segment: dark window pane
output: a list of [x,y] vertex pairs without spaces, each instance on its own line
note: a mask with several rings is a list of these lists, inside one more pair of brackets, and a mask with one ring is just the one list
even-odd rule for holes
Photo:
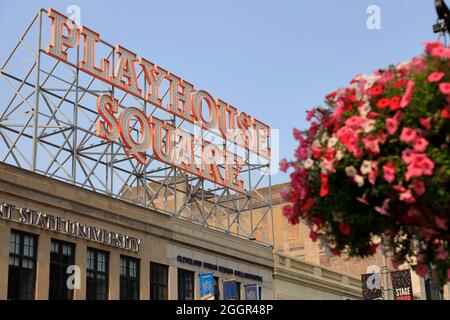
[[125,256],[120,256],[120,300],[138,300],[139,298],[140,285],[139,278],[139,261],[140,260]]
[[35,291],[36,269],[37,243],[37,237],[33,235],[16,231],[12,231],[11,234],[9,248],[9,263],[8,286],[8,299],[27,300],[34,299]]
[[86,300],[108,300],[108,287],[109,283],[108,266],[108,253],[106,252],[94,249],[88,248],[87,254],[86,289]]
[[178,269],[178,300],[193,300],[194,296],[194,272],[182,269]]
[[75,261],[74,250],[74,244],[56,240],[52,240],[51,246],[50,263],[50,272],[49,295],[49,300],[73,300],[73,290],[68,288],[67,281],[72,274],[67,274],[67,270],[69,266],[74,265]]
[[150,300],[168,300],[168,268],[167,266],[155,263],[150,263]]

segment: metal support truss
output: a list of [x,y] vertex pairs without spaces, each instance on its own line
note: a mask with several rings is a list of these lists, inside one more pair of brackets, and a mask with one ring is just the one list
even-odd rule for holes
[[[113,94],[122,108],[132,106],[139,107],[148,115],[154,115],[184,129],[192,131],[193,126],[163,110],[147,103],[82,72],[74,62],[62,62],[47,55],[43,49],[49,41],[50,23],[46,17],[46,10],[41,9],[35,16],[0,69],[0,161],[87,189],[187,220],[268,245],[273,245],[273,224],[271,195],[270,162],[261,160],[245,150],[240,150],[245,162],[241,175],[245,179],[246,193],[241,194],[159,162],[150,153],[148,163],[144,165],[138,164],[133,158],[127,157],[120,143],[106,142],[95,135],[95,124],[98,118],[96,107],[97,96],[107,93]],[[103,56],[114,66],[114,46],[101,40]],[[217,140],[217,135],[197,129],[202,139]],[[79,61],[80,47],[72,50],[73,60]],[[224,147],[237,149],[236,143],[221,141]],[[146,91],[145,78],[141,71],[137,77]],[[139,130],[134,127],[134,134],[139,135]],[[167,90],[163,99],[167,99]]]

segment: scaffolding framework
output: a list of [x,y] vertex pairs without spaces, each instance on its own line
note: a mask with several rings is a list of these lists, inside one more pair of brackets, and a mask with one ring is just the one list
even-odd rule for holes
[[[0,161],[55,179],[155,210],[268,245],[273,245],[273,221],[270,168],[270,161],[259,158],[247,150],[240,149],[236,143],[224,141],[216,134],[201,129],[167,112],[78,70],[77,62],[82,52],[79,47],[72,49],[67,62],[62,62],[46,54],[44,49],[50,37],[50,22],[46,18],[47,10],[41,9],[34,17],[0,69]],[[243,156],[244,164],[241,176],[245,182],[245,194],[241,194],[224,187],[160,162],[151,153],[147,154],[149,161],[143,166],[127,155],[119,142],[108,142],[96,136],[95,124],[98,119],[96,101],[99,96],[106,93],[112,94],[119,102],[119,109],[134,105],[149,115],[153,115],[186,130],[193,131],[202,138],[223,146]],[[101,40],[99,54],[110,61],[110,65],[114,66],[114,46]],[[136,76],[146,90],[145,78],[141,71]],[[133,126],[133,134],[140,135],[135,122]],[[168,87],[163,98],[167,99]]]

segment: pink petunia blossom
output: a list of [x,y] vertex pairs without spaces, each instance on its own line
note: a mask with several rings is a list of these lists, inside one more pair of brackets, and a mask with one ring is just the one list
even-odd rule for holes
[[282,159],[279,163],[280,172],[281,171],[286,173],[289,168],[289,164],[287,160],[286,159]]
[[384,200],[382,206],[380,207],[376,206],[375,209],[378,212],[383,215],[389,215],[389,212],[387,210],[389,209],[389,205],[390,199],[388,198]]
[[427,54],[431,54],[432,50],[436,48],[440,48],[444,46],[443,45],[442,42],[436,41],[432,41],[434,42],[424,42],[423,45],[425,46],[425,50]]
[[445,95],[450,95],[450,83],[446,82],[448,83],[441,83],[439,86],[440,91]]
[[415,154],[413,150],[411,149],[405,149],[402,153],[402,159],[404,162],[404,163],[408,165],[409,164],[412,162],[412,156]]
[[435,217],[435,220],[436,224],[438,227],[439,228],[443,230],[448,230],[447,223],[448,219],[443,219],[439,217]]
[[411,102],[413,96],[413,92],[415,85],[416,84],[412,81],[408,81],[407,87],[401,101],[400,106],[402,108],[406,108]]
[[424,128],[424,129],[428,131],[429,130],[431,129],[431,119],[430,117],[428,118],[420,118],[419,120],[421,124]]
[[300,142],[304,141],[303,140],[303,135],[301,131],[295,128],[293,130],[293,135],[295,139],[296,140]]
[[399,123],[396,118],[387,118],[386,121],[386,128],[389,134],[392,135],[397,131]]
[[433,83],[438,82],[446,75],[442,72],[432,72],[428,77],[428,82]]
[[372,135],[368,135],[362,139],[364,146],[365,149],[369,152],[376,155],[380,153],[379,142],[380,142],[378,138]]
[[402,141],[406,143],[411,143],[415,141],[417,136],[417,132],[413,129],[405,127],[402,130],[400,137],[400,141]]
[[434,162],[430,159],[424,154],[413,154],[411,157],[411,161],[408,165],[408,168],[406,173],[405,178],[408,182],[412,177],[421,177],[422,175],[426,175],[430,176],[433,174],[434,168],[435,167]]
[[412,187],[416,194],[420,196],[421,196],[425,193],[426,189],[424,182],[420,180],[415,180],[413,183]]
[[399,194],[399,200],[407,203],[411,204],[416,202],[416,200],[413,196],[410,190],[406,190],[408,191]]
[[353,116],[346,120],[345,125],[353,129],[357,129],[361,128],[361,127],[363,123],[363,118],[359,116]]
[[433,49],[432,48],[431,55],[435,57],[444,59],[445,58],[449,58],[450,56],[450,51],[448,48],[442,47],[437,47]]
[[383,176],[386,181],[390,183],[392,183],[395,179],[396,168],[394,163],[390,162],[383,166]]
[[448,256],[448,253],[446,249],[443,245],[440,245],[436,251],[436,258],[439,260],[443,261],[447,260]]
[[415,151],[420,152],[425,152],[426,149],[429,143],[425,138],[421,137],[418,137],[414,142],[413,147]]

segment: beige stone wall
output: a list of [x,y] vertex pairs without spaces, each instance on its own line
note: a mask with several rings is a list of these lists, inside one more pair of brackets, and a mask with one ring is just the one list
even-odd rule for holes
[[359,278],[355,277],[296,258],[283,254],[279,253],[275,255],[274,282],[275,298],[282,300],[336,300],[361,299],[361,283]]
[[[273,259],[272,248],[265,246],[221,232],[105,196],[4,164],[0,164],[0,202],[10,203],[17,206],[43,212],[64,218],[122,233],[141,239],[141,248],[138,253],[132,252],[107,245],[7,220],[0,219],[0,239],[3,243],[0,247],[0,299],[6,299],[8,274],[8,248],[10,229],[16,229],[38,235],[37,279],[36,284],[36,299],[48,299],[50,243],[52,238],[76,243],[75,263],[85,270],[87,246],[109,251],[109,299],[119,299],[119,262],[121,254],[140,258],[140,299],[149,299],[149,280],[150,274],[149,265],[151,261],[169,265],[169,299],[177,299],[177,267],[193,270],[197,279],[199,273],[209,271],[186,265],[179,265],[176,259],[177,254],[210,262],[217,262],[222,265],[227,265],[234,269],[263,276],[263,299],[273,299],[273,282],[272,277]],[[85,276],[82,272],[81,289],[76,291],[74,295],[75,299],[85,299]],[[248,279],[236,277],[243,285],[256,282]],[[215,275],[222,279],[230,277],[215,271]],[[195,291],[198,298],[198,282]]]

